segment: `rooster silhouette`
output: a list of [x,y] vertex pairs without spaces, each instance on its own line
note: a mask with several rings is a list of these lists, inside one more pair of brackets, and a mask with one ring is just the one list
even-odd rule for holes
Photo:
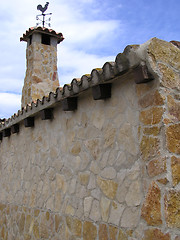
[[38,5],[37,8],[38,11],[39,9],[42,13],[43,15],[44,13],[47,9],[49,4],[49,2],[46,2],[45,6],[43,8],[42,5]]

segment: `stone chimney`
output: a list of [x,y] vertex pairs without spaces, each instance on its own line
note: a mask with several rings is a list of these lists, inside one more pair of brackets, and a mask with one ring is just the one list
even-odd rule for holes
[[25,107],[28,104],[32,102],[42,98],[44,96],[48,96],[49,92],[53,92],[59,87],[59,83],[57,69],[57,44],[64,40],[62,33],[57,33],[53,30],[47,28],[41,27],[33,27],[28,30],[19,40],[27,42],[26,57],[26,61],[27,66],[26,71],[22,93],[21,107]]

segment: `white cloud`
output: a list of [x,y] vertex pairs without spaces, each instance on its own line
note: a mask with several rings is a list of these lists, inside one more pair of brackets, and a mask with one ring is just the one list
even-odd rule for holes
[[4,104],[1,104],[0,107],[0,118],[7,118],[14,114],[15,113],[20,109],[21,105],[21,95],[14,94],[8,93],[0,93],[0,102]]
[[22,81],[19,79],[14,78],[10,78],[4,79],[6,78],[1,79],[0,77],[0,87],[1,85],[0,90],[1,92],[5,92],[9,91],[13,93],[21,93],[21,90],[23,86],[23,81]]
[[87,44],[91,42],[93,42],[96,46],[97,42],[112,38],[112,33],[119,28],[119,31],[123,31],[120,29],[120,25],[119,21],[111,20],[104,21],[100,20],[102,21],[90,21],[92,22],[84,21],[77,22],[70,24],[63,24],[65,25],[61,29],[65,37],[66,38],[64,39],[72,44],[84,44],[87,48]]

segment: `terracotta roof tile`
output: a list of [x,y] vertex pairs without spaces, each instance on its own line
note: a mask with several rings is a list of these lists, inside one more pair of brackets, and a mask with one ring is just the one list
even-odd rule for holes
[[26,41],[27,43],[28,38],[35,32],[46,33],[50,34],[52,36],[56,37],[58,39],[58,43],[62,42],[64,39],[62,33],[58,33],[52,29],[44,28],[46,27],[42,27],[38,26],[40,27],[33,27],[29,28],[29,30],[24,33],[22,37],[21,36],[20,41]]

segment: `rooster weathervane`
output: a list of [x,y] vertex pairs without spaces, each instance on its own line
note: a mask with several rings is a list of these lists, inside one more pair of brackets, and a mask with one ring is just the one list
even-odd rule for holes
[[[36,19],[37,21],[41,21],[35,25],[38,25],[36,26],[40,25],[41,22],[43,26],[44,27],[46,23],[49,27],[51,26],[49,22],[51,21],[51,18],[48,18],[46,21],[45,18],[47,15],[51,15],[53,13],[49,13],[45,14],[46,9],[47,10],[49,3],[50,2],[46,2],[45,6],[43,8],[42,5],[39,4],[37,7],[37,10],[39,10],[43,13],[38,15],[37,14]],[[43,19],[39,18],[42,17],[43,17]]]

